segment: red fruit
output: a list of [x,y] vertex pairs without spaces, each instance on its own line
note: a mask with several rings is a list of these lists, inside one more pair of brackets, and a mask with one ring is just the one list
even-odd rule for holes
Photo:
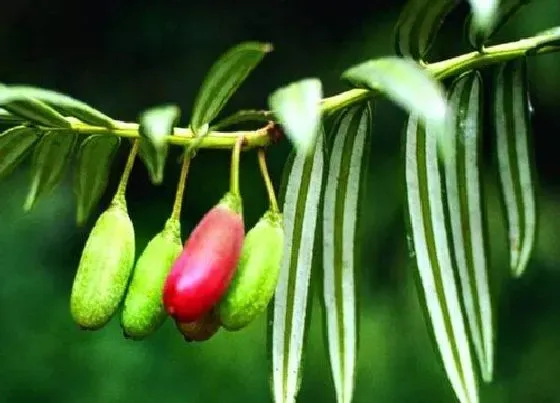
[[245,233],[243,219],[239,211],[240,202],[238,198],[232,199],[231,195],[227,195],[222,202],[210,210],[202,219],[193,231],[185,244],[183,251],[174,264],[165,282],[163,294],[163,303],[169,315],[179,322],[193,322],[198,320],[208,313],[226,292],[235,273],[240,255]]

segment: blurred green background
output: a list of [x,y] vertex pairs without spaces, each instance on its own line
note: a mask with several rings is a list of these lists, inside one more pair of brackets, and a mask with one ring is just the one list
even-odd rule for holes
[[[369,58],[392,54],[392,28],[404,1],[374,2],[354,0],[318,5],[310,1],[283,0],[226,2],[148,1],[42,1],[20,0],[3,3],[0,18],[0,82],[30,84],[65,92],[123,120],[135,120],[142,109],[169,101],[179,104],[183,111],[182,123],[187,125],[195,93],[211,63],[227,48],[243,40],[271,41],[275,47],[231,101],[223,115],[244,108],[265,108],[267,95],[277,87],[307,76],[320,76],[329,95],[347,88],[338,78],[345,68]],[[31,213],[21,211],[29,180],[28,162],[0,184],[0,402],[168,402],[270,402],[265,340],[265,316],[238,334],[222,332],[205,344],[186,344],[169,321],[153,337],[141,343],[123,339],[117,317],[104,329],[95,333],[79,331],[71,320],[68,304],[71,285],[83,245],[94,219],[82,228],[76,228],[71,171],[54,193],[42,199]],[[432,347],[415,292],[403,224],[403,183],[400,144],[404,113],[385,100],[377,103],[368,192],[361,217],[367,230],[359,241],[363,249],[360,345],[355,402],[454,402],[454,397]],[[507,277],[504,225],[498,202],[491,138],[487,143],[485,180],[492,249],[492,267],[497,315],[497,366],[495,383],[481,388],[482,402],[560,402],[560,240],[560,184],[556,147],[560,124],[560,54],[541,56],[529,60],[537,163],[540,229],[535,255],[523,279],[513,281]],[[163,186],[150,186],[144,165],[136,164],[128,191],[129,210],[136,226],[138,251],[159,231],[170,212],[178,170],[175,153],[170,157]],[[182,221],[184,237],[227,188],[229,153],[202,151],[194,162],[188,182]],[[335,402],[320,324],[321,312],[316,299],[299,401]],[[507,25],[493,42],[512,40],[560,24],[559,0],[535,0]],[[247,228],[253,225],[267,206],[254,152],[243,156],[241,185],[244,196]],[[467,7],[465,2],[448,18],[433,54],[433,61],[467,51],[461,32]],[[285,142],[269,152],[270,167],[277,186],[289,147]],[[123,146],[114,166],[114,175],[99,210],[106,207],[127,154]]]

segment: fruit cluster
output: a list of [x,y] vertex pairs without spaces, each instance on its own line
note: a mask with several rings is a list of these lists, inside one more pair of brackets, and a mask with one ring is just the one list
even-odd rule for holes
[[185,158],[173,213],[162,230],[148,244],[134,265],[135,255],[134,227],[129,217],[123,193],[138,145],[133,146],[119,189],[108,209],[99,217],[84,247],[71,292],[71,315],[82,329],[95,330],[105,326],[122,306],[121,324],[125,337],[136,340],[143,339],[157,330],[168,316],[174,320],[177,328],[187,341],[201,341],[209,339],[222,327],[231,331],[242,329],[263,313],[274,294],[279,273],[283,250],[282,214],[279,212],[264,160],[264,151],[259,150],[259,161],[270,199],[270,207],[253,228],[245,234],[242,203],[238,187],[238,170],[241,141],[232,154],[231,189],[224,196],[200,221],[183,245],[179,215],[185,178],[188,170],[189,158]]

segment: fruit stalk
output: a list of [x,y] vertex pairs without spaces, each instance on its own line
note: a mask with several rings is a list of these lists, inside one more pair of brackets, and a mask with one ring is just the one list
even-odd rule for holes
[[279,211],[278,205],[274,189],[268,170],[266,160],[265,152],[264,148],[258,149],[258,156],[259,166],[267,192],[268,197],[269,201],[269,210],[275,212]]
[[180,217],[186,180],[189,170],[191,158],[185,154],[183,157],[183,160],[179,180],[176,191],[171,217],[171,219],[178,220],[180,219]]
[[138,153],[139,145],[139,141],[135,140],[130,151],[123,173],[120,179],[118,187],[114,197],[113,201],[117,201],[125,203],[125,196],[126,190],[131,172],[135,162],[136,157]]

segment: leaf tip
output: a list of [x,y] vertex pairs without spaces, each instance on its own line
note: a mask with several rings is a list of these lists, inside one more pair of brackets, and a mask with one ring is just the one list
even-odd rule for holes
[[76,213],[76,225],[79,227],[83,227],[87,220],[89,215],[86,211],[84,207],[80,206],[78,206]]
[[26,213],[31,211],[35,204],[36,199],[35,197],[35,193],[30,193],[28,197],[26,199],[23,206],[23,209]]
[[318,78],[310,77],[289,84],[286,86],[278,89],[271,94],[268,99],[268,104],[282,125],[287,136],[295,147],[298,154],[302,154],[309,155],[312,151],[319,128],[320,124],[321,116],[322,83]]
[[274,49],[274,47],[272,43],[262,43],[261,45],[261,49],[263,52],[264,53],[269,53],[273,51]]

